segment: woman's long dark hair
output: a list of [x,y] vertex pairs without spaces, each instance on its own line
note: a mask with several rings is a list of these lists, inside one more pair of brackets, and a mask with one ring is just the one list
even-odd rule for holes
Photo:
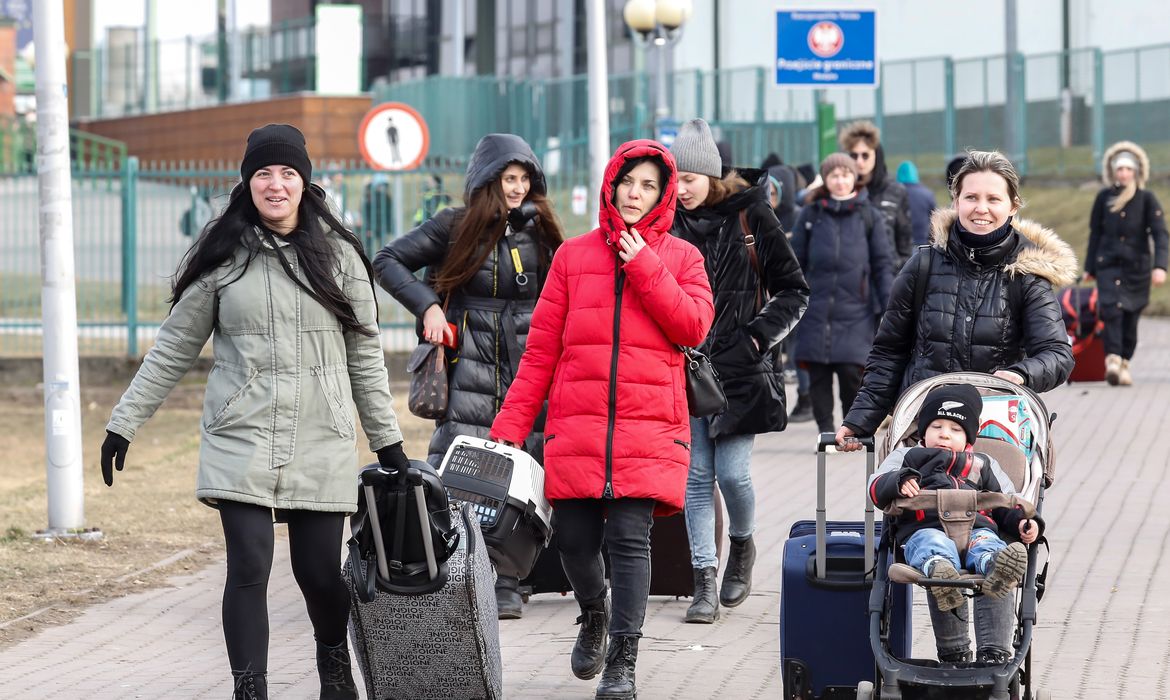
[[[508,208],[503,196],[500,178],[499,174],[489,182],[474,191],[466,203],[466,209],[454,222],[454,233],[448,253],[434,280],[434,290],[441,296],[458,289],[469,281],[481,267],[505,233],[507,222]],[[525,201],[535,204],[539,216],[538,233],[538,250],[541,266],[547,266],[551,259],[551,252],[556,250],[564,240],[563,231],[546,196],[530,191]]]
[[[305,190],[297,210],[298,226],[284,237],[296,253],[301,270],[308,281],[307,286],[294,272],[288,260],[278,247],[272,246],[286,274],[311,297],[336,317],[344,329],[368,336],[376,336],[378,331],[365,327],[357,318],[351,303],[337,283],[336,276],[341,267],[337,254],[325,233],[330,229],[354,249],[365,267],[373,291],[374,272],[360,242],[354,234],[346,229],[329,208],[324,191],[312,183]],[[259,251],[259,241],[248,232],[258,225],[262,236],[275,236],[263,224],[251,196],[248,184],[241,182],[230,192],[228,205],[220,217],[211,221],[183,258],[173,281],[170,301],[172,309],[186,290],[206,273],[229,262],[240,246],[248,247],[248,256],[237,274],[227,285],[241,278]]]

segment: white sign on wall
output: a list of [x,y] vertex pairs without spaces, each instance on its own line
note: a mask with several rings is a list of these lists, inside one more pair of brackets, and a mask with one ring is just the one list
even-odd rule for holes
[[361,78],[362,70],[362,7],[358,5],[347,5],[319,4],[316,8],[315,41],[316,79],[316,93],[326,95],[356,95],[362,92]]

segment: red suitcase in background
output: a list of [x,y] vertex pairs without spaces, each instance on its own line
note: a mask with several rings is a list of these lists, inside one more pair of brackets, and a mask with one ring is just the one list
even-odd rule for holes
[[1071,344],[1075,363],[1068,382],[1088,382],[1105,381],[1104,351],[1102,336],[1103,324],[1098,313],[1098,291],[1096,287],[1067,287],[1058,292],[1058,298]]

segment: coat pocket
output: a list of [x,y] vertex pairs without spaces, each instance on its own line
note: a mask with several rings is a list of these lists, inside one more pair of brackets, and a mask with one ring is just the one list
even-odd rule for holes
[[[204,426],[205,430],[210,433],[233,424],[242,413],[239,409],[244,398],[260,373],[259,368],[247,368],[217,363],[215,368],[219,370],[213,386],[209,381],[209,392],[231,392],[214,413]],[[239,387],[232,390],[230,386],[242,381]]]
[[344,399],[339,383],[341,375],[345,375],[347,371],[346,366],[342,365],[334,366],[314,366],[310,368],[310,374],[316,378],[316,382],[325,400],[329,410],[332,428],[341,438],[350,439],[355,438],[355,427],[352,416],[352,411]]

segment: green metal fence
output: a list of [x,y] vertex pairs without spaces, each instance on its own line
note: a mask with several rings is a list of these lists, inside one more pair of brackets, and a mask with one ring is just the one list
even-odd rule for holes
[[[236,164],[141,163],[129,156],[112,167],[105,162],[75,163],[73,178],[74,253],[80,352],[84,355],[143,355],[169,308],[170,279],[197,232],[225,206],[229,190],[240,180]],[[410,229],[443,206],[461,202],[464,163],[453,163],[445,168],[428,168],[405,174],[386,175],[351,163],[315,168],[315,180],[324,186],[334,207],[363,242],[371,257],[392,237]],[[5,231],[0,240],[0,356],[41,356],[41,286],[36,175],[27,170],[0,178],[0,227]],[[380,318],[387,347],[399,349],[414,347],[413,317],[379,289]]]
[[[768,68],[755,67],[710,71],[681,71],[668,76],[668,102],[673,118],[705,117],[731,146],[737,164],[756,165],[771,151],[793,163],[817,160],[815,116],[819,98],[834,103],[840,124],[861,118],[874,120],[882,129],[887,156],[893,162],[906,158],[918,161],[925,176],[941,177],[943,165],[952,155],[968,148],[1000,149],[1012,156],[1023,173],[1043,177],[1093,177],[1103,149],[1112,141],[1128,137],[1148,146],[1154,156],[1170,154],[1170,134],[1163,116],[1170,105],[1170,44],[1107,52],[1089,48],[1035,55],[995,56],[958,60],[940,57],[882,63],[879,89],[786,90],[774,87]],[[526,137],[538,152],[584,138],[588,111],[586,76],[548,81],[490,77],[462,78],[441,76],[376,88],[373,102],[402,101],[418,108],[431,126],[431,155],[440,158],[466,157],[481,134],[505,130]],[[650,137],[654,132],[649,106],[654,85],[645,73],[609,77],[610,118],[615,142],[630,137]],[[1015,120],[1021,135],[1016,145],[1008,143],[1008,116]],[[1170,173],[1170,158],[1154,158],[1155,173]],[[1008,69],[1016,72],[1015,96],[1007,95]]]

